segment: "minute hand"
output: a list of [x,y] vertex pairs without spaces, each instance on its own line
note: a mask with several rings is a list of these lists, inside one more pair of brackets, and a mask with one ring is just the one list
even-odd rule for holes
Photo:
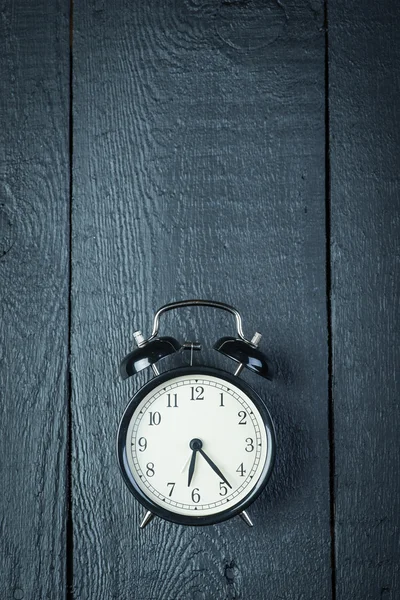
[[217,475],[232,489],[232,487],[229,483],[225,477],[215,464],[202,449],[198,449],[199,452],[204,458]]

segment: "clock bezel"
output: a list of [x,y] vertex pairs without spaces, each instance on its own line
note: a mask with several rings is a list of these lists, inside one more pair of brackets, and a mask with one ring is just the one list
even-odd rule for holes
[[[188,526],[213,525],[230,519],[242,512],[261,494],[269,479],[274,465],[276,449],[276,440],[273,422],[268,410],[260,396],[248,383],[234,375],[221,369],[205,366],[185,366],[166,371],[151,379],[138,390],[127,405],[119,424],[117,439],[117,452],[119,468],[126,485],[135,498],[148,510],[167,521]],[[127,441],[127,434],[130,421],[135,410],[146,395],[159,385],[177,377],[186,376],[194,374],[214,376],[234,385],[241,389],[256,406],[264,423],[267,437],[267,458],[262,472],[256,484],[246,496],[236,504],[215,514],[197,517],[173,512],[157,504],[145,494],[136,482],[130,470],[127,458],[127,448],[131,448]]]

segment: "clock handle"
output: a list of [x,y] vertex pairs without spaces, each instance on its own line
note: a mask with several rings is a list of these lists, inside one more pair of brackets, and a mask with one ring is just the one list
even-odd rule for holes
[[160,316],[164,313],[176,309],[194,306],[201,306],[210,307],[226,311],[234,315],[236,322],[236,328],[238,337],[244,342],[248,344],[252,347],[257,347],[251,340],[246,339],[243,333],[241,316],[238,310],[232,306],[221,302],[197,299],[190,300],[180,301],[167,304],[161,307],[155,314],[151,336],[146,340],[143,343],[149,342],[157,336],[159,329]]

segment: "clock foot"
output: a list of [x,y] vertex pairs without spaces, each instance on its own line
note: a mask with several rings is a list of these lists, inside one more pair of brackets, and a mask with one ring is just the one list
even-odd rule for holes
[[140,529],[144,529],[151,521],[155,516],[151,511],[147,511],[145,515],[140,524]]
[[246,511],[242,511],[244,512],[239,513],[239,515],[242,519],[248,526],[253,527],[253,523],[251,519]]

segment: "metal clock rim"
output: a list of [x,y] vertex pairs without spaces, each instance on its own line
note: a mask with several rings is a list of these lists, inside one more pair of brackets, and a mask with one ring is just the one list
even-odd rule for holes
[[[133,396],[126,407],[119,424],[117,438],[117,450],[118,464],[123,478],[129,490],[142,506],[163,519],[174,523],[189,526],[196,526],[213,525],[230,519],[242,512],[261,494],[269,479],[274,465],[276,449],[276,439],[274,425],[268,410],[258,393],[245,381],[224,370],[213,367],[203,366],[185,366],[166,371],[144,384]],[[195,373],[201,375],[209,375],[218,377],[239,387],[254,403],[261,415],[265,426],[269,446],[266,463],[260,476],[254,488],[237,504],[213,515],[194,517],[187,515],[180,515],[162,507],[154,502],[139,488],[130,471],[127,459],[127,449],[126,438],[130,420],[136,408],[142,400],[149,392],[160,384],[173,378]]]

